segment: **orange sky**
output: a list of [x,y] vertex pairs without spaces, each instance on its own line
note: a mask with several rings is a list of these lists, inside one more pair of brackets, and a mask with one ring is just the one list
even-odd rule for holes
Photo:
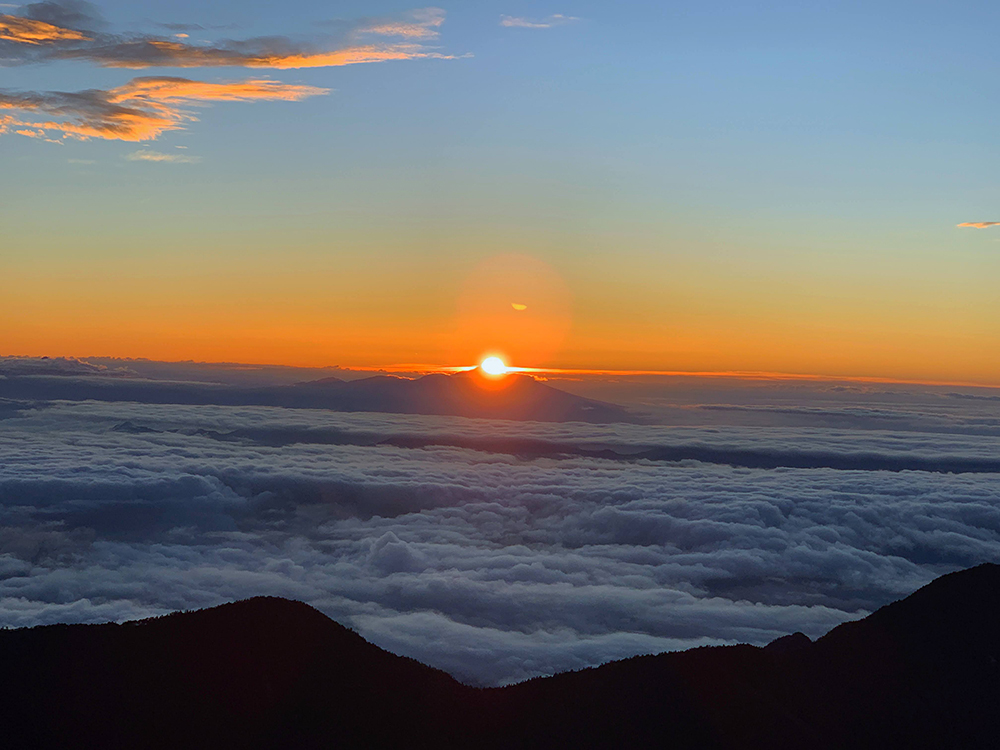
[[448,366],[473,364],[487,354],[498,353],[510,364],[528,367],[676,371],[750,371],[871,377],[923,381],[1000,383],[1000,353],[982,343],[997,335],[997,321],[929,302],[914,311],[893,309],[892,300],[845,305],[844,290],[831,285],[828,299],[796,298],[765,288],[739,289],[716,277],[714,288],[699,290],[696,272],[673,278],[672,293],[650,294],[643,283],[626,284],[615,278],[594,279],[571,267],[561,274],[557,266],[529,255],[499,253],[455,269],[375,256],[344,269],[313,262],[312,274],[304,268],[307,259],[290,257],[284,265],[249,262],[241,271],[201,266],[194,275],[180,262],[152,274],[143,262],[118,259],[115,269],[82,263],[40,268],[27,262],[1,282],[2,354],[141,357],[153,359],[373,367],[412,363]]

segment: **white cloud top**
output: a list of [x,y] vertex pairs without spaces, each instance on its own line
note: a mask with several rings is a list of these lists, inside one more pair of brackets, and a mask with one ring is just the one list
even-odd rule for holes
[[[86,403],[36,406],[5,402],[0,414],[0,625],[120,619],[210,605],[261,593],[303,599],[383,646],[443,668],[469,681],[496,684],[641,653],[714,643],[763,642],[799,629],[813,637],[917,588],[940,573],[1000,557],[1000,475],[864,469],[890,458],[984,461],[1000,452],[998,435],[802,429],[681,428],[522,423],[244,407],[197,407]],[[854,468],[752,469],[702,461],[609,461],[574,455],[573,445],[624,450],[639,444],[690,446],[746,453],[805,451],[849,461]],[[558,441],[567,447],[564,459],[533,459],[461,447],[464,442],[501,437]],[[384,441],[402,434],[436,438],[425,448],[396,448]],[[976,402],[968,430],[995,406]]]

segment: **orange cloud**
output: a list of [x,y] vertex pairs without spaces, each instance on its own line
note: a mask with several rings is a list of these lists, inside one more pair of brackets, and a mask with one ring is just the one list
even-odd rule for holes
[[369,34],[384,36],[395,36],[414,39],[423,39],[434,38],[438,36],[438,29],[445,22],[445,11],[438,8],[427,8],[410,12],[408,19],[375,21],[369,23],[358,28],[356,33],[360,35]]
[[153,67],[231,67],[289,69],[344,66],[355,64],[427,58],[452,59],[452,57],[431,50],[419,44],[407,43],[380,45],[357,45],[329,51],[306,50],[282,44],[252,50],[245,44],[239,48],[219,47],[201,47],[173,41],[150,39],[139,41],[130,41],[101,46],[89,46],[57,52],[53,56],[63,59],[85,59],[105,67],[114,68],[141,69]]
[[263,68],[286,69],[345,66],[355,64],[426,58],[453,59],[449,56],[427,51],[418,45],[400,44],[384,46],[374,45],[352,47],[331,52],[266,56],[247,58],[243,65],[252,68]]
[[[120,140],[136,142],[155,139],[164,132],[183,128],[184,123],[193,119],[187,108],[216,102],[247,101],[298,101],[308,97],[328,93],[327,89],[298,85],[288,85],[266,80],[252,80],[230,83],[211,83],[171,77],[141,77],[113,90],[90,90],[72,93],[56,92],[0,93],[0,110],[8,110],[15,114],[0,117],[0,133],[32,129],[33,137],[61,134],[63,138]],[[47,117],[55,119],[25,119]]]
[[982,229],[1000,225],[1000,222],[966,222],[955,225],[959,228],[973,228]]
[[[122,35],[99,33],[88,36],[77,30],[32,18],[0,14],[0,39],[26,43],[32,46],[19,48],[9,59],[25,62],[60,60],[80,60],[111,68],[144,69],[154,67],[237,67],[283,69],[344,66],[353,64],[426,58],[453,59],[423,43],[438,36],[440,26],[445,22],[445,12],[435,7],[410,12],[401,18],[360,22],[337,45],[333,42],[309,44],[288,38],[272,36],[202,45],[190,44],[187,33],[175,33],[171,39],[148,35]],[[371,36],[400,38],[397,42],[375,43],[370,40]]]
[[122,86],[107,92],[111,102],[149,101],[152,107],[165,102],[187,101],[195,102],[271,100],[298,101],[310,96],[328,93],[329,89],[300,85],[288,85],[268,80],[250,80],[228,83],[212,83],[173,77],[139,77]]
[[[181,26],[171,24],[173,39],[147,35],[124,35],[76,29],[100,28],[104,23],[83,4],[64,7],[56,3],[36,3],[25,7],[26,16],[0,15],[0,42],[5,61],[26,63],[59,60],[77,60],[111,68],[142,69],[152,68],[237,67],[261,69],[290,69],[332,67],[366,63],[431,58],[452,59],[424,42],[437,37],[446,13],[437,7],[416,10],[393,19],[371,19],[352,24],[336,45],[332,38],[310,44],[283,37],[263,37],[199,45],[190,43]],[[40,139],[62,138],[149,141],[168,131],[180,129],[193,118],[189,108],[213,102],[269,100],[293,101],[328,92],[324,89],[259,80],[214,84],[180,78],[144,77],[112,90],[93,89],[76,92],[21,92],[0,90],[0,134],[13,133]],[[382,40],[372,37],[397,37]]]
[[33,45],[66,41],[90,41],[90,37],[79,31],[54,25],[43,21],[9,15],[0,15],[0,40]]

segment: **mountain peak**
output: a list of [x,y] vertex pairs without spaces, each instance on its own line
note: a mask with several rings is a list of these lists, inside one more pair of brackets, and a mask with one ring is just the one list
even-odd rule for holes
[[774,653],[792,653],[810,647],[813,643],[811,639],[802,632],[795,632],[795,633],[777,638],[766,645],[763,650]]
[[840,626],[813,644],[801,632],[779,638],[766,647],[739,646],[707,648],[629,659],[588,670],[492,689],[467,688],[440,671],[385,652],[304,603],[273,597],[257,597],[211,608],[117,625],[54,626],[0,632],[0,715],[7,747],[228,747],[233,748],[326,747],[334,736],[342,746],[582,748],[669,745],[682,748],[992,748],[1000,729],[1000,637],[1000,565],[983,565],[939,578],[912,595],[858,621]]

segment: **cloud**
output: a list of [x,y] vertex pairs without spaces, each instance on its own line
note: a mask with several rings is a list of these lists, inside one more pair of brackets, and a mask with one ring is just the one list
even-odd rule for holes
[[413,39],[432,39],[437,37],[446,17],[445,11],[439,8],[430,7],[413,11],[401,18],[395,19],[371,20],[360,23],[353,34],[360,36],[372,35]]
[[966,222],[955,225],[960,228],[973,228],[982,229],[1000,225],[1000,222]]
[[107,25],[94,5],[84,0],[48,0],[43,2],[30,3],[20,8],[24,17],[75,30],[97,30]]
[[[325,94],[328,90],[310,86],[283,84],[267,80],[250,80],[228,83],[210,83],[175,77],[139,77],[120,87],[108,90],[93,89],[79,92],[13,92],[0,90],[0,134],[27,128],[39,133],[83,140],[94,138],[137,142],[154,139],[166,131],[182,129],[186,123],[194,119],[188,108],[217,102],[298,101],[308,97]],[[4,110],[13,114],[3,116]]]
[[568,16],[561,14],[554,14],[542,19],[531,19],[523,17],[517,17],[506,15],[501,16],[500,26],[511,27],[537,29],[545,29],[565,25],[579,21],[579,17]]
[[[364,20],[349,24],[340,38],[328,37],[306,41],[277,36],[198,43],[190,42],[186,31],[204,28],[196,24],[157,24],[173,33],[166,37],[148,34],[116,34],[102,31],[106,25],[92,5],[81,0],[65,0],[24,5],[20,15],[0,14],[0,63],[18,64],[76,60],[110,68],[143,69],[159,67],[184,68],[241,67],[251,69],[300,69],[431,58],[453,59],[426,43],[437,38],[446,13],[438,8],[422,8],[393,18]],[[75,92],[21,92],[0,89],[0,134],[9,133],[59,143],[67,139],[152,140],[193,120],[188,108],[218,101],[298,100],[328,92],[324,89],[259,80],[236,83],[205,83],[179,78],[137,78],[124,86],[112,90],[91,89]],[[162,155],[157,161],[193,161]]]
[[[1000,558],[1000,474],[737,468],[694,461],[614,461],[573,453],[558,460],[492,452],[481,447],[486,438],[528,438],[556,444],[618,446],[674,442],[764,452],[803,448],[832,455],[932,455],[938,450],[971,459],[997,454],[1000,438],[794,429],[678,428],[625,425],[539,424],[243,407],[38,402],[7,405],[0,433],[0,624],[15,625],[128,618],[205,606],[260,593],[303,599],[383,646],[441,667],[472,683],[496,684],[636,654],[720,643],[762,643],[798,629],[813,637],[911,591],[942,572]],[[391,444],[399,434],[425,438],[417,448]],[[269,440],[294,433],[342,440]],[[1000,408],[977,402],[972,410]]]
[[0,15],[0,41],[5,41],[31,45],[70,41],[90,41],[90,37],[79,31],[54,25],[43,21],[8,15]]
[[432,58],[447,59],[453,58],[415,43],[379,44],[354,45],[332,50],[325,50],[295,43],[285,38],[271,37],[230,43],[222,46],[198,46],[173,40],[149,39],[123,41],[52,51],[51,59],[79,59],[95,63],[104,67],[136,69],[155,67],[201,68],[206,67],[233,67],[279,69],[293,69],[346,66],[356,64]]
[[[377,62],[431,58],[454,59],[424,43],[437,37],[446,17],[444,11],[436,8],[417,10],[396,19],[370,20],[352,25],[345,38],[306,42],[278,36],[262,37],[198,45],[187,42],[185,33],[176,33],[168,38],[146,34],[124,35],[105,33],[82,33],[67,21],[82,21],[90,16],[81,11],[52,3],[42,3],[45,19],[6,15],[0,16],[0,42],[7,42],[7,51],[0,50],[0,56],[14,62],[36,62],[58,60],[80,60],[111,68],[144,69],[154,67],[234,67],[280,69],[331,67]],[[200,27],[182,24],[159,24],[176,32]],[[401,41],[375,42],[370,37],[398,37]]]
[[167,154],[146,149],[127,154],[124,158],[129,161],[138,161],[162,163],[199,163],[202,157],[174,154]]
[[[27,61],[32,61],[45,54],[45,50],[53,50],[61,47],[93,42],[96,38],[95,31],[105,24],[93,6],[80,0],[63,0],[63,2],[45,2],[28,4],[21,8],[22,15],[0,14],[0,60],[17,61],[20,57]],[[5,5],[0,7],[17,7]]]

